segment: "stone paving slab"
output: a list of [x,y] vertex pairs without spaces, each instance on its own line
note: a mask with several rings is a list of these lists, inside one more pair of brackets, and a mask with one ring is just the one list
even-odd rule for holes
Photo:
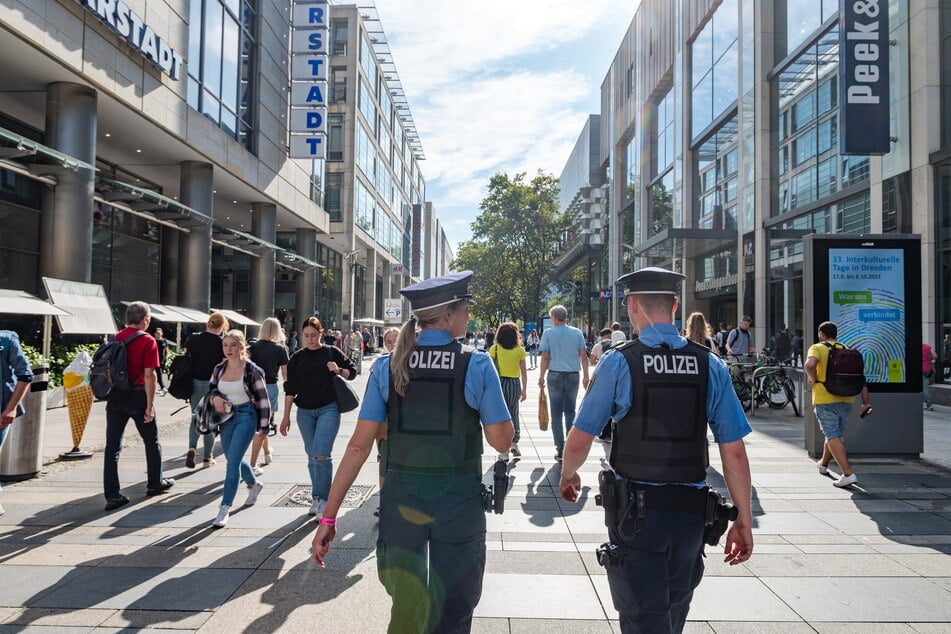
[[485,574],[483,585],[483,597],[474,615],[481,617],[533,618],[570,620],[579,619],[605,619],[605,613],[588,575],[566,575],[534,574],[527,571],[521,574]]

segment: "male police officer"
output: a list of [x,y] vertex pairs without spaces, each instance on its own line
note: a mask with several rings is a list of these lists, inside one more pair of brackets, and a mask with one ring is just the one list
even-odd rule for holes
[[341,502],[368,455],[381,423],[388,424],[387,473],[381,493],[377,549],[379,578],[393,600],[389,632],[468,632],[481,594],[485,559],[486,522],[482,502],[482,436],[499,454],[509,449],[515,431],[490,356],[454,341],[465,335],[471,295],[467,289],[473,273],[466,271],[427,280],[399,291],[410,301],[414,314],[401,330],[394,353],[375,362],[358,418],[357,426],[333,482],[329,498],[312,544],[315,562],[321,565],[335,534],[336,515]]
[[563,499],[576,502],[581,485],[578,471],[588,455],[592,442],[609,419],[616,421],[610,463],[614,470],[601,475],[608,487],[624,493],[602,502],[606,509],[613,503],[616,520],[609,523],[610,542],[599,557],[607,572],[615,608],[619,611],[622,632],[682,632],[692,595],[701,578],[705,515],[709,495],[703,486],[708,462],[706,427],[708,422],[719,445],[725,479],[739,514],[726,535],[725,560],[732,565],[746,561],[752,553],[750,472],[743,437],[752,431],[733,390],[725,364],[710,351],[679,336],[672,320],[684,275],[651,266],[618,279],[618,286],[627,289],[624,301],[638,338],[614,348],[601,359],[566,444],[560,486]]

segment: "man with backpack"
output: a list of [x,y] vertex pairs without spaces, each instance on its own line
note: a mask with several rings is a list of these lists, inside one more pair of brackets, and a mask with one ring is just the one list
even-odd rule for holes
[[163,494],[174,485],[174,480],[164,478],[162,472],[162,453],[159,441],[154,409],[156,386],[156,370],[159,366],[158,347],[154,338],[146,332],[150,321],[150,309],[147,303],[137,301],[130,303],[125,312],[125,327],[115,335],[115,341],[103,345],[104,349],[96,354],[93,367],[100,365],[99,358],[108,356],[113,376],[120,377],[122,368],[115,367],[123,356],[125,361],[125,372],[121,379],[113,381],[112,389],[108,391],[106,412],[107,422],[103,475],[107,511],[119,508],[129,502],[129,498],[121,494],[118,473],[118,461],[122,446],[122,437],[128,421],[132,419],[143,441],[147,464],[147,496]]
[[818,463],[819,474],[827,475],[829,462],[833,457],[842,471],[842,476],[833,482],[834,486],[842,488],[857,483],[857,478],[850,465],[843,440],[844,428],[850,417],[855,395],[862,395],[861,418],[872,412],[864,375],[864,363],[860,352],[849,348],[837,341],[837,325],[827,320],[818,326],[818,343],[810,346],[804,368],[808,383],[812,386],[812,399],[816,417],[825,439],[822,456]]

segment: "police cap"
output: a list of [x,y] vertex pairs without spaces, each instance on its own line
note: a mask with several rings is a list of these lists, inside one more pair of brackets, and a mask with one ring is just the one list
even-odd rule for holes
[[625,291],[625,296],[633,294],[661,294],[680,295],[681,286],[686,277],[679,273],[658,267],[646,267],[637,271],[622,276],[616,281],[617,285]]
[[409,300],[413,311],[437,307],[448,304],[460,299],[467,299],[471,301],[472,296],[468,288],[473,275],[473,271],[463,271],[442,276],[431,278],[399,290],[400,294]]

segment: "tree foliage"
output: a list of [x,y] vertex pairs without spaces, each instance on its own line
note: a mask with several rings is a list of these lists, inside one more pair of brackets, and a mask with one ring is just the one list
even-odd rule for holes
[[533,321],[538,317],[542,308],[542,294],[552,279],[551,264],[557,252],[558,240],[566,222],[558,209],[558,179],[541,171],[528,182],[525,172],[511,177],[503,172],[491,178],[487,195],[480,204],[481,213],[471,225],[473,237],[461,245],[454,266],[456,270],[472,269],[475,273],[471,287],[477,303],[472,312],[487,323],[494,325],[503,317]]

